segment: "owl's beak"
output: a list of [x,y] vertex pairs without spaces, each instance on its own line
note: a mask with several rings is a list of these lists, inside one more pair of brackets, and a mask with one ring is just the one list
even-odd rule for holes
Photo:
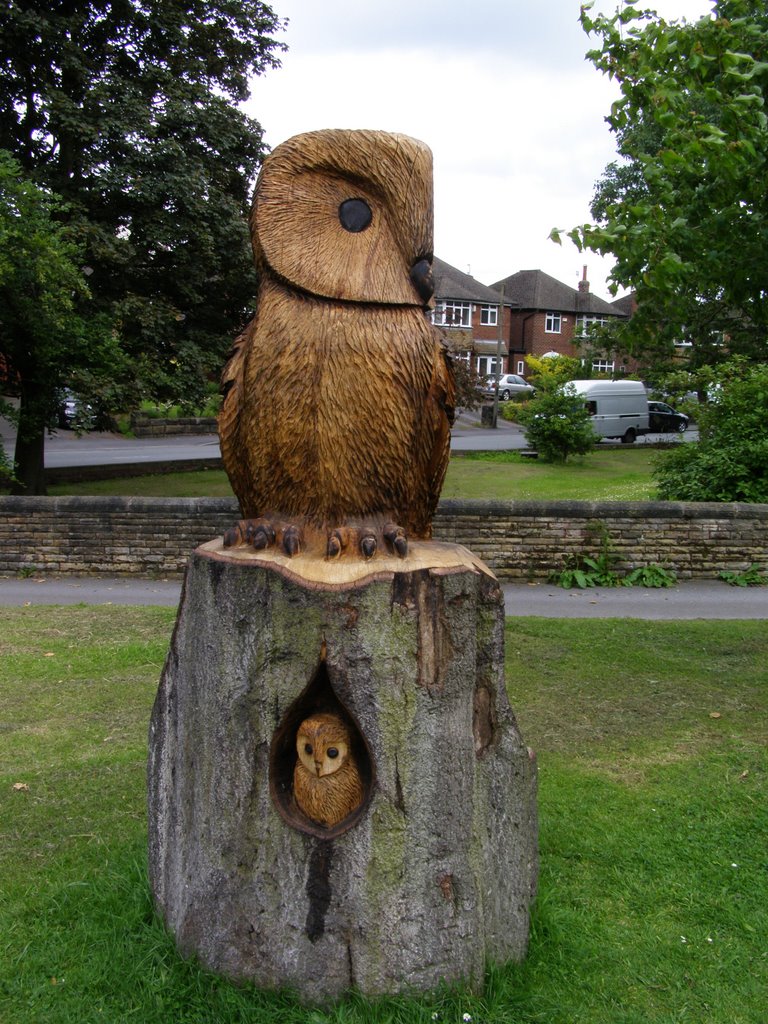
[[320,777],[322,765],[322,761],[316,760],[315,759],[316,774],[319,778]]
[[424,258],[417,261],[412,267],[410,273],[411,280],[419,296],[425,304],[428,304],[434,293],[434,284],[431,260]]

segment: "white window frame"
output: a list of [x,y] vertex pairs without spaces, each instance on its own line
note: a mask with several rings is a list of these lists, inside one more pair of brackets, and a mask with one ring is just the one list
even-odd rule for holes
[[592,328],[596,326],[605,326],[608,322],[606,318],[596,315],[579,314],[576,319],[576,333],[578,337],[585,337],[590,333]]
[[[482,355],[476,357],[475,369],[479,376],[495,376],[497,360],[495,356]],[[503,358],[499,362],[499,373],[503,375]]]
[[482,304],[480,308],[480,324],[483,326],[498,326],[499,306],[488,304]]
[[433,315],[433,321],[436,325],[450,328],[471,329],[472,323],[472,303],[456,300],[442,300],[436,305]]
[[545,316],[545,333],[552,334],[562,334],[562,317],[560,312],[551,312],[547,312]]
[[615,370],[615,361],[604,359],[594,359],[592,363],[592,371],[596,373],[613,373]]

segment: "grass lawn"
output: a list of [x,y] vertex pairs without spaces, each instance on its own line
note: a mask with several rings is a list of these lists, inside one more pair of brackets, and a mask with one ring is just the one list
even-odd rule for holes
[[768,771],[765,724],[768,711],[768,633],[763,622],[672,622],[518,619],[507,622],[507,674],[510,696],[527,742],[537,749],[539,762],[541,874],[528,959],[521,965],[491,969],[482,995],[450,992],[431,997],[370,1002],[356,996],[322,1012],[303,1008],[290,997],[238,989],[177,958],[172,942],[153,917],[146,876],[145,767],[147,724],[175,613],[167,608],[72,607],[2,609],[0,656],[0,1021],[10,1024],[90,1024],[94,1022],[157,1024],[427,1024],[433,1020],[457,1024],[469,1013],[476,1024],[756,1024],[765,1022],[768,985],[768,903],[766,899],[768,832]]
[[[655,498],[655,485],[651,476],[653,451],[641,448],[600,449],[580,459],[556,466],[525,458],[514,452],[488,453],[468,453],[451,459],[442,495],[449,498],[526,499],[647,500]],[[108,494],[136,496],[191,497],[200,496],[220,497],[233,495],[224,471],[208,470],[74,484],[60,484],[49,488],[50,494]]]

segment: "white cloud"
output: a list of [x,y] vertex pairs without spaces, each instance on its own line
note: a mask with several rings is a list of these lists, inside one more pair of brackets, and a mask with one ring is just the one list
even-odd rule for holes
[[[433,149],[435,165],[435,249],[440,257],[488,284],[521,269],[539,268],[567,283],[575,283],[585,262],[594,291],[606,297],[610,262],[591,253],[581,255],[569,241],[560,248],[547,239],[551,227],[568,228],[589,219],[589,205],[595,182],[616,151],[604,119],[617,90],[583,57],[591,43],[578,24],[579,0],[555,0],[533,5],[522,0],[422,0],[415,4],[406,0],[274,0],[275,13],[290,19],[282,68],[255,81],[249,110],[262,124],[271,147],[296,133],[322,128],[370,128],[402,132],[424,140]],[[709,12],[708,0],[657,0],[661,16],[695,18]]]

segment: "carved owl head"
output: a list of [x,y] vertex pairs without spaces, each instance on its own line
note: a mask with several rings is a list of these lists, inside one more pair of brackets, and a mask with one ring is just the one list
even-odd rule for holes
[[322,777],[333,774],[341,769],[350,760],[350,737],[348,728],[339,716],[328,713],[320,713],[303,720],[297,732],[296,747],[300,762],[311,775]]
[[276,148],[265,160],[256,188],[251,218],[252,239],[257,264],[296,288],[321,297],[362,302],[423,306],[431,297],[431,265],[433,246],[432,155],[425,144],[404,135],[362,130],[326,130],[297,135]]

